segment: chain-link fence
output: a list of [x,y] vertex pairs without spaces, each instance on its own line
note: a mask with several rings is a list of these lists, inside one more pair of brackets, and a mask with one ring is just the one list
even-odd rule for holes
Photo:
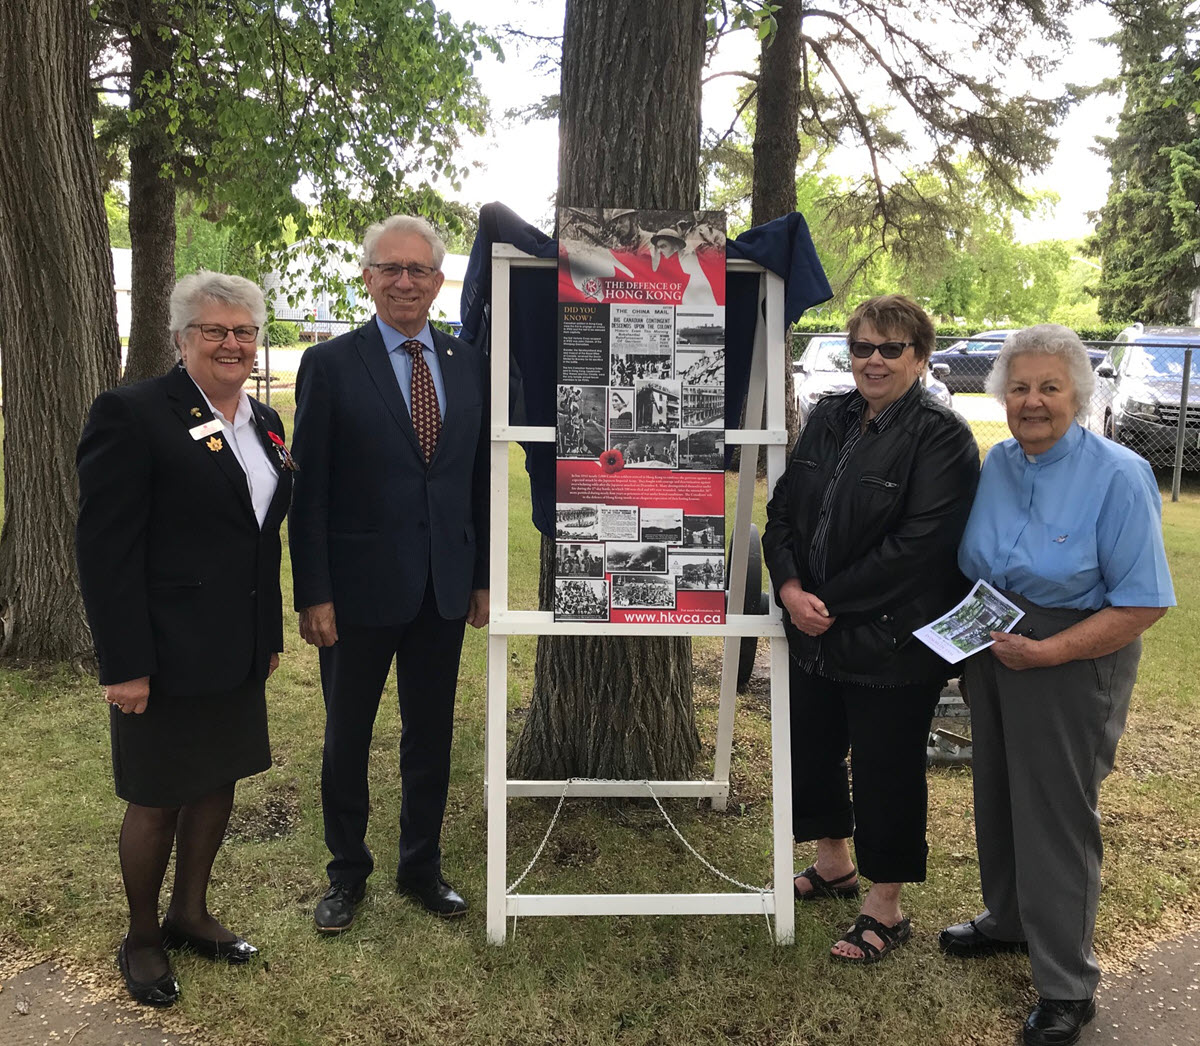
[[[1126,332],[1119,341],[1085,341],[1095,376],[1095,390],[1081,424],[1095,433],[1116,440],[1147,459],[1157,469],[1174,470],[1173,491],[1177,498],[1180,471],[1200,469],[1200,378],[1193,373],[1193,350],[1200,347],[1200,328],[1180,328],[1171,330]],[[984,384],[1008,331],[996,331],[966,339],[941,337],[930,361],[929,388],[969,421],[983,454],[995,443],[1010,437],[1003,405],[983,392]],[[796,344],[805,351],[794,361],[797,397],[803,417],[820,396],[844,389],[850,380],[843,336],[798,331]]]
[[252,386],[256,398],[287,414],[294,408],[294,395],[295,379],[303,353],[309,345],[332,338],[361,325],[361,321],[352,321],[312,317],[298,312],[294,315],[276,315],[275,319],[291,325],[298,340],[285,345],[272,345],[268,330],[264,334],[264,340],[258,351],[256,363],[247,386],[248,392]]

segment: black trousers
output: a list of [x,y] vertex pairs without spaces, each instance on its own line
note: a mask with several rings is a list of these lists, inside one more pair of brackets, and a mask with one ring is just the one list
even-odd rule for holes
[[[899,686],[872,687],[832,680],[804,672],[793,662],[790,675],[793,821],[793,832],[796,842],[825,838],[854,838],[857,866],[863,875],[875,882],[920,882],[925,880],[927,851],[926,749],[931,719],[943,685],[939,682]],[[852,752],[853,796],[847,766],[847,754]]]
[[398,875],[420,880],[440,872],[440,836],[448,790],[454,702],[465,618],[446,620],[439,613],[430,584],[415,620],[402,625],[381,627],[338,626],[339,642],[319,651],[326,720],[321,782],[325,840],[332,857],[327,867],[330,880],[358,884],[370,875],[375,863],[365,841],[369,809],[368,758],[374,722],[391,663],[396,661],[398,698],[402,725],[399,758],[402,793],[400,816]]

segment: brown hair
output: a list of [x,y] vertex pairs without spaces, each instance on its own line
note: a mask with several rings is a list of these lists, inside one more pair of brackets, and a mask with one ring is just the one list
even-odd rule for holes
[[903,295],[893,294],[871,298],[858,305],[848,320],[847,327],[850,341],[856,340],[861,326],[864,322],[870,323],[881,336],[913,342],[916,360],[927,360],[936,345],[935,328],[930,316],[913,300]]

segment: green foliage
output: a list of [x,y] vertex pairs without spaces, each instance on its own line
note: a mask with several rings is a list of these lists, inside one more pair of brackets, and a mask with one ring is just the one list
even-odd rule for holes
[[128,206],[122,193],[114,187],[109,187],[104,194],[104,202],[108,225],[109,235],[109,246],[116,248],[127,248],[131,246],[130,239]]
[[[98,30],[108,47],[98,49],[94,72],[102,84],[132,89],[139,101],[134,111],[102,109],[99,138],[106,143],[128,140],[130,135],[151,135],[165,144],[169,161],[162,172],[192,194],[204,218],[232,230],[237,244],[258,246],[267,264],[292,239],[312,239],[318,255],[309,277],[319,284],[333,268],[321,254],[322,245],[358,238],[369,223],[399,211],[424,213],[453,232],[462,229],[462,218],[442,202],[439,185],[456,185],[462,171],[455,160],[462,131],[480,132],[486,111],[471,69],[483,49],[498,49],[472,22],[459,26],[429,3],[368,0],[332,4],[319,0],[234,0],[215,6],[199,0],[151,0],[140,7],[152,15],[133,25],[129,6],[119,0],[100,0],[95,7]],[[131,41],[144,33],[169,59],[169,68],[131,85],[126,59]],[[189,225],[196,255],[221,255],[228,248],[195,221]],[[192,268],[196,259],[186,257],[179,265]]]
[[[1063,20],[1075,0],[1017,0],[966,4],[953,0],[844,0],[836,4],[804,6],[801,18],[801,58],[792,84],[800,96],[801,178],[817,178],[818,198],[838,241],[829,253],[843,259],[840,283],[856,278],[874,254],[887,252],[899,263],[920,265],[945,251],[944,230],[963,226],[962,202],[980,193],[1006,207],[1029,204],[1019,184],[1024,175],[1043,169],[1057,145],[1051,131],[1071,103],[1071,97],[1043,98],[1020,86],[1038,83],[1057,63],[1067,31]],[[774,34],[776,5],[762,0],[709,4],[709,37],[743,28],[754,29],[762,40]],[[835,146],[857,149],[862,174],[832,181],[821,174],[820,155]],[[1030,255],[1018,260],[1027,278],[1046,271],[1046,259]],[[979,307],[1032,308],[1035,304],[1023,300]],[[707,144],[712,151],[731,138],[734,128]],[[938,193],[925,191],[931,179],[945,188]],[[924,21],[937,23],[937,33],[921,30]],[[732,171],[738,164],[718,159],[718,165]],[[915,124],[924,134],[901,130]]]
[[199,200],[188,193],[182,191],[178,196],[176,206],[176,237],[175,258],[176,278],[204,269],[244,276],[255,280],[260,275],[256,251],[241,241],[239,225],[232,222],[222,222],[219,214],[204,210]]
[[1112,40],[1120,48],[1123,66],[1121,78],[1100,86],[1105,90],[1125,89],[1126,98],[1114,139],[1100,139],[1110,160],[1112,184],[1089,250],[1101,258],[1103,270],[1098,286],[1099,314],[1107,321],[1127,316],[1144,322],[1183,323],[1188,321],[1193,291],[1200,282],[1196,256],[1200,249],[1200,136],[1196,118],[1200,108],[1200,40],[1193,31],[1197,13],[1196,0],[1169,0],[1118,11],[1123,24]]
[[270,344],[275,347],[292,345],[300,342],[300,331],[298,325],[291,322],[279,320],[272,320],[268,322],[267,331]]

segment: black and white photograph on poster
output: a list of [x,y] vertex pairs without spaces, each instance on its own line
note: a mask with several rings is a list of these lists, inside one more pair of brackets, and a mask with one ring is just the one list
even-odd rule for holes
[[694,552],[671,550],[669,554],[669,571],[676,579],[677,589],[682,590],[718,591],[724,589],[724,558],[721,552]]
[[667,551],[665,545],[642,542],[607,542],[606,547],[606,572],[613,573],[618,571],[662,574],[667,571]]
[[647,378],[671,378],[673,366],[671,354],[636,352],[612,352],[609,385],[631,386],[635,380]]
[[568,578],[558,578],[555,583],[554,612],[556,619],[562,619],[596,621],[605,621],[609,620],[608,595],[608,583],[604,580]]
[[723,386],[709,387],[702,386],[694,387],[684,386],[682,390],[682,424],[684,428],[724,428],[725,391]]
[[633,388],[612,388],[609,392],[609,431],[633,431]]
[[675,325],[675,343],[677,348],[688,347],[692,348],[723,349],[725,342],[725,310],[723,306],[712,305],[703,308],[687,307],[676,308]]
[[684,539],[684,547],[690,549],[724,549],[724,517],[713,515],[685,515],[683,519]]
[[675,356],[676,375],[685,387],[691,385],[723,385],[725,380],[724,348],[677,349]]
[[679,437],[679,470],[702,471],[722,471],[724,466],[724,429],[719,430],[704,430],[688,432]]
[[680,382],[675,379],[647,379],[634,381],[635,429],[639,432],[673,431],[680,427],[681,409],[681,395]]
[[577,250],[577,246],[591,246],[622,251],[635,251],[644,245],[648,245],[654,230],[643,228],[642,223],[644,213],[633,209],[612,209],[573,207],[562,207],[559,211],[559,239],[571,242],[571,251]]
[[618,506],[600,505],[599,538],[605,541],[637,541],[639,536],[638,530],[639,510],[637,506]]
[[681,215],[677,212],[663,212],[659,215],[643,211],[640,216],[643,227],[656,226],[649,239],[651,268],[662,279],[678,280],[683,286],[681,305],[693,308],[712,307],[716,305],[712,280],[723,280],[724,274],[705,269],[704,258],[720,257],[722,270],[725,245],[725,216],[722,212],[710,211]]
[[659,434],[633,433],[629,437],[613,438],[613,449],[619,450],[622,454],[625,468],[640,469],[676,469],[678,460],[677,437],[673,434]]
[[556,577],[586,577],[599,578],[604,576],[604,546],[602,542],[590,543],[578,543],[558,542],[556,548]]
[[557,455],[561,458],[596,458],[606,448],[607,388],[602,386],[559,385],[558,390],[557,417]]
[[613,606],[621,608],[674,608],[676,604],[674,577],[667,575],[655,576],[651,575],[619,574],[612,577],[613,593]]
[[612,353],[625,352],[643,353],[670,358],[674,345],[674,329],[675,308],[670,306],[648,305],[614,304],[609,307],[609,346]]
[[603,385],[608,383],[608,305],[592,303],[562,303],[559,309],[559,383],[576,383],[584,385]]
[[678,544],[682,543],[683,519],[683,508],[663,508],[641,508],[641,520],[640,537],[642,541]]
[[577,541],[582,540],[595,541],[599,539],[598,529],[599,509],[596,504],[565,504],[561,503],[556,506],[556,538]]

